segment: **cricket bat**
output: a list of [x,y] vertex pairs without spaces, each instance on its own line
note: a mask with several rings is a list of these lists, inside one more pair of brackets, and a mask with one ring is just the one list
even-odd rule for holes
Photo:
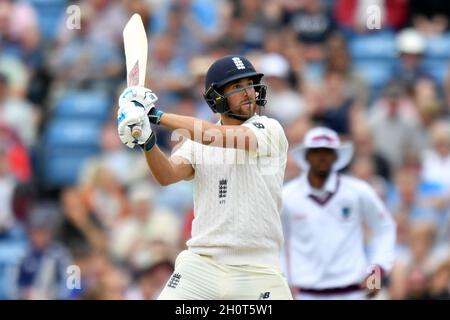
[[[135,13],[129,20],[123,30],[123,38],[126,63],[127,81],[127,86],[144,86],[145,82],[148,50],[148,44],[146,32],[140,15]],[[140,137],[142,133],[141,126],[137,124],[132,127],[132,136],[136,138]]]

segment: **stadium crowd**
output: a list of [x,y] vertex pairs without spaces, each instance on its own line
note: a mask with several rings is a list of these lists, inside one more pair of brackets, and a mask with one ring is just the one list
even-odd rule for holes
[[[177,253],[184,249],[193,217],[192,184],[188,181],[165,187],[158,186],[152,179],[140,149],[130,150],[121,144],[116,129],[117,96],[126,85],[122,30],[132,12],[140,13],[145,23],[149,40],[149,60],[146,83],[159,97],[158,108],[213,121],[217,120],[203,99],[205,71],[214,60],[226,54],[243,54],[252,61],[268,86],[268,102],[264,112],[280,121],[284,128],[291,148],[301,142],[306,131],[317,123],[329,127],[355,146],[354,158],[345,171],[369,182],[383,199],[397,223],[397,259],[388,281],[377,299],[450,299],[450,2],[443,0],[424,1],[412,0],[113,0],[0,0],[0,299],[155,299],[170,276]],[[158,143],[166,152],[176,143],[165,129],[157,127]],[[291,157],[285,175],[286,182],[298,175],[300,169]]]

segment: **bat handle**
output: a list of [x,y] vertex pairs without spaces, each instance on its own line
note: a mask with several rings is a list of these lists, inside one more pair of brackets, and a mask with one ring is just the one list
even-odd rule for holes
[[[140,125],[139,124],[135,124],[131,126],[131,131],[132,137],[136,139],[140,137],[142,134],[142,129]],[[136,106],[143,107],[143,106],[135,101],[132,101]]]
[[138,138],[141,136],[142,132],[141,126],[137,124],[136,124],[131,127],[131,133],[132,137],[137,139]]

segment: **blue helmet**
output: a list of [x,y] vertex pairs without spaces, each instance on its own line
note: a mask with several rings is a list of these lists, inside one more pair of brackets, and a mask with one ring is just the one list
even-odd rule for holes
[[205,81],[205,89],[204,98],[214,113],[226,113],[230,111],[227,102],[227,97],[223,95],[223,90],[224,86],[234,81],[246,78],[251,78],[253,81],[253,85],[257,92],[256,105],[263,107],[266,103],[266,86],[261,84],[261,79],[264,75],[264,74],[256,72],[254,67],[248,59],[242,56],[234,55],[230,55],[221,58],[214,62],[207,71]]

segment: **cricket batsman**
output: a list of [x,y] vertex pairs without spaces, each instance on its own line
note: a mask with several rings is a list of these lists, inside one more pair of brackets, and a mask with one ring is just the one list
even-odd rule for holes
[[[288,142],[281,125],[275,120],[259,114],[266,102],[266,86],[260,83],[264,74],[258,72],[247,58],[237,55],[221,57],[211,65],[206,73],[204,98],[213,112],[220,114],[220,121],[214,124],[191,117],[163,112],[156,107],[157,95],[149,89],[138,87],[129,87],[119,97],[118,130],[122,142],[131,148],[137,145],[142,149],[153,177],[164,186],[183,180],[193,179],[195,216],[192,226],[192,237],[187,243],[188,249],[180,253],[176,259],[174,272],[158,299],[293,299],[287,282],[281,272],[279,260],[283,239],[280,215],[282,196],[282,187],[287,159]],[[161,125],[184,137],[182,145],[168,158],[158,147],[156,136],[150,125]],[[132,127],[138,124],[142,129],[142,135],[138,138],[132,137]]]

